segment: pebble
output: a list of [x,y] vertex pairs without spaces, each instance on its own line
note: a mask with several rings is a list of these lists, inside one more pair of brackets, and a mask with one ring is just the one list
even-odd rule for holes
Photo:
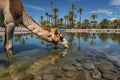
[[32,74],[24,74],[22,78],[18,79],[19,80],[33,80],[34,79],[34,75]]
[[61,78],[63,76],[63,72],[60,70],[58,70],[55,75],[56,78]]
[[78,63],[73,63],[72,65],[76,67],[78,67],[82,66],[82,64]]
[[103,74],[103,78],[105,79],[112,80],[114,77],[114,75],[110,74]]
[[80,71],[84,70],[82,66],[76,68],[78,69],[76,70]]
[[84,63],[83,66],[85,69],[90,70],[95,69],[95,65],[92,63]]
[[75,72],[73,71],[67,71],[69,72],[65,72],[65,77],[72,78],[75,76]]
[[77,76],[75,80],[93,80],[91,77],[89,72],[87,71],[81,71],[78,76]]
[[72,66],[64,66],[62,69],[65,71],[76,71],[76,68]]
[[43,74],[43,76],[42,80],[54,80],[54,75],[50,74]]
[[96,69],[95,68],[91,74],[91,76],[95,79],[100,79],[102,74]]

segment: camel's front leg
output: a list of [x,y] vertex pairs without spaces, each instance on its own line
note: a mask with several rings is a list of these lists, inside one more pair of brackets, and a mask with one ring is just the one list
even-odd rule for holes
[[7,49],[12,49],[12,43],[13,45],[12,40],[14,32],[15,25],[13,24],[15,23],[8,23],[10,24],[6,24],[5,34],[5,38],[4,47]]

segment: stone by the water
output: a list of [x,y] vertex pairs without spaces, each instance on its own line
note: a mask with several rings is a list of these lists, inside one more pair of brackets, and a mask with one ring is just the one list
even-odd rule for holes
[[103,78],[109,80],[113,80],[114,79],[114,75],[110,74],[103,74]]
[[54,80],[54,75],[50,74],[43,74],[43,76],[42,80]]
[[72,66],[63,66],[62,70],[63,69],[65,71],[76,71],[76,68]]
[[81,71],[78,75],[75,80],[93,80],[91,77],[89,72],[87,71]]
[[90,70],[95,69],[95,65],[92,63],[84,63],[83,66],[85,69]]
[[76,67],[79,67],[83,65],[80,63],[73,63],[72,65]]
[[91,74],[91,76],[95,79],[100,79],[102,74],[100,73],[101,72],[96,69],[95,68]]
[[65,72],[65,77],[73,78],[75,76],[75,72],[73,71],[67,71],[69,72]]

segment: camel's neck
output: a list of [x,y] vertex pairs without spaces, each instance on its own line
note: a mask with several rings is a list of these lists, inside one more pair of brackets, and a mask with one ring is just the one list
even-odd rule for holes
[[[24,10],[23,11],[23,25],[29,30],[33,33],[35,34],[40,38],[45,40],[46,36],[48,36],[49,32],[49,31],[45,29],[34,21],[30,15]],[[46,41],[48,41],[47,39]]]

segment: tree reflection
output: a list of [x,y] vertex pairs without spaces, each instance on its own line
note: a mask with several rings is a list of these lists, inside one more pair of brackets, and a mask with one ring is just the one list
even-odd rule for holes
[[89,39],[89,33],[83,33],[82,32],[81,37],[84,41],[88,41]]
[[109,38],[109,34],[103,33],[99,34],[98,35],[98,36],[102,42],[106,42]]
[[68,40],[69,44],[69,48],[71,55],[73,52],[73,47],[76,47],[72,45],[74,45],[74,40],[75,34],[71,33],[67,35],[70,35],[68,37],[70,38]]
[[81,51],[80,44],[80,37],[81,33],[79,33],[77,34],[78,42],[78,46],[77,50],[80,52]]
[[0,36],[0,43],[3,41],[2,36]]
[[96,35],[95,33],[91,33],[90,36],[91,40],[90,44],[91,46],[95,46],[96,42],[95,43]]

